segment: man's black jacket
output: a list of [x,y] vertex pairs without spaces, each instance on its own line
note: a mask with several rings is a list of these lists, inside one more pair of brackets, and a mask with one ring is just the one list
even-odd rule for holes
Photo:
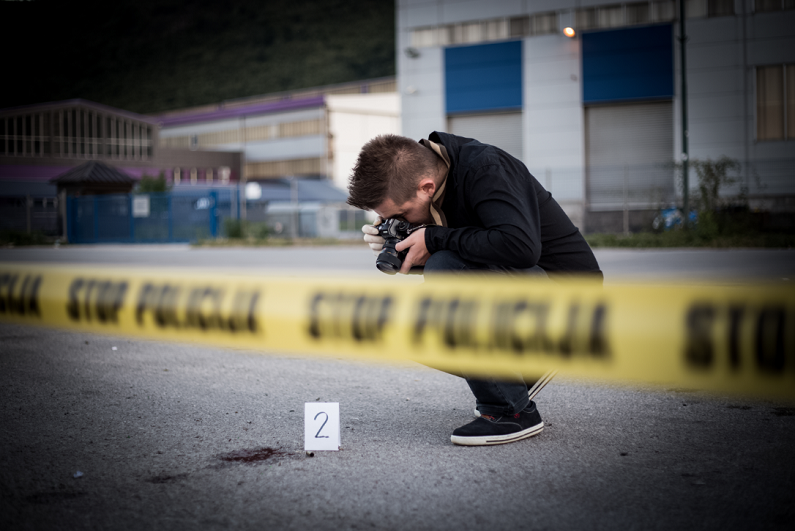
[[442,208],[449,227],[434,226],[426,228],[425,241],[430,253],[448,249],[457,252],[461,257],[478,263],[524,269],[537,265],[548,273],[591,273],[601,275],[597,262],[590,248],[578,230],[552,197],[529,172],[523,163],[499,148],[471,139],[434,131],[428,139],[444,146],[451,161]]

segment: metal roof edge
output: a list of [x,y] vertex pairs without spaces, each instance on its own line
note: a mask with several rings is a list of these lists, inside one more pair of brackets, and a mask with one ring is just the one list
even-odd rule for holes
[[15,114],[38,109],[43,110],[62,107],[81,106],[91,108],[95,110],[123,116],[154,125],[159,122],[156,118],[117,108],[103,104],[80,98],[24,105],[4,108],[0,109],[0,114]]
[[307,108],[321,106],[325,104],[325,96],[319,96],[297,100],[285,100],[273,103],[263,103],[208,112],[200,112],[196,114],[188,114],[156,119],[157,122],[163,127],[182,125],[199,122],[220,120],[254,114],[263,114],[281,111]]

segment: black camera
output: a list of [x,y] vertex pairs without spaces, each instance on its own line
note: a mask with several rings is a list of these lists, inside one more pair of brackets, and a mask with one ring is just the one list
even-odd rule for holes
[[[396,251],[395,246],[401,241],[405,239],[414,231],[426,225],[413,225],[405,221],[392,218],[384,221],[376,226],[380,236],[386,241],[376,260],[376,267],[381,271],[387,274],[394,275],[401,269],[404,260],[407,254],[408,250],[400,252]],[[412,270],[423,269],[421,268],[412,268]]]

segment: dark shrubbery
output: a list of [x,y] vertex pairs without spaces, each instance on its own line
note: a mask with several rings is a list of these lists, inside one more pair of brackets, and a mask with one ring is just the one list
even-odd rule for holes
[[[611,234],[592,234],[585,236],[591,247],[710,247],[717,248],[740,247],[765,247],[770,248],[795,247],[795,234],[765,231],[765,214],[751,211],[748,204],[747,189],[742,185],[736,194],[725,194],[726,188],[739,184],[741,180],[738,174],[742,168],[740,162],[725,156],[715,160],[691,160],[690,164],[698,179],[698,188],[691,201],[691,208],[697,212],[696,221],[688,226],[677,225],[673,229],[657,232],[644,232],[627,235]],[[681,164],[675,167],[681,172]]]
[[7,231],[0,233],[0,246],[18,246],[41,245],[47,245],[52,243],[52,239],[37,231],[29,233],[21,231]]

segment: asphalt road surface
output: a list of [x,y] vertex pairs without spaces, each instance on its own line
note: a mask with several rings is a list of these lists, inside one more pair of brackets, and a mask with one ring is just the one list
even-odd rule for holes
[[[223,248],[193,248],[187,245],[160,245],[140,246],[120,245],[116,246],[65,246],[57,249],[41,247],[10,249],[0,249],[0,262],[70,263],[141,267],[211,268],[215,270],[231,269],[298,274],[320,273],[368,275],[378,278],[384,277],[374,266],[374,257],[365,245],[300,247]],[[766,250],[752,249],[730,250],[677,249],[667,250],[634,250],[596,249],[595,254],[608,282],[632,279],[648,281],[684,279],[696,281],[729,282],[748,280],[763,280],[773,282],[795,282],[795,250]]]
[[[450,431],[472,419],[473,400],[464,380],[417,365],[380,365],[170,344],[0,324],[0,528],[5,529],[723,529],[791,529],[795,520],[795,405],[667,388],[628,387],[558,377],[536,399],[546,426],[540,436],[508,445],[475,448],[457,447],[449,442]],[[367,249],[355,246],[276,249],[192,249],[185,247],[115,247],[0,250],[0,262],[35,262],[282,271],[301,276],[313,271],[371,273],[372,258]],[[631,279],[686,279],[731,283],[753,280],[787,284],[795,277],[795,254],[791,251],[604,251],[596,253],[609,282]],[[340,402],[342,450],[306,456],[303,450],[303,407],[314,401]]]

